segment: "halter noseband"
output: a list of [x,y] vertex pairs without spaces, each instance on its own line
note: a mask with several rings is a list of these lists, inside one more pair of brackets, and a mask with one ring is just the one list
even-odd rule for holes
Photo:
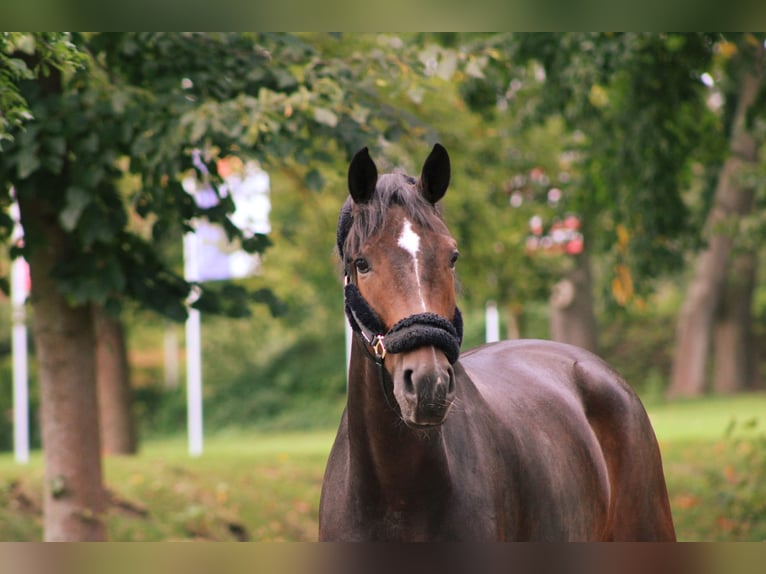
[[[433,346],[443,351],[451,365],[458,360],[463,334],[463,323],[460,309],[456,306],[452,321],[434,313],[420,313],[406,317],[395,324],[387,331],[378,315],[364,298],[358,288],[351,280],[350,270],[344,265],[346,283],[344,289],[346,314],[352,329],[372,350],[371,356],[380,367],[388,353],[403,353],[425,346]],[[344,207],[340,216],[337,238],[341,257],[343,257],[343,247],[352,223],[351,210]]]
[[384,332],[384,327],[378,316],[361,294],[356,285],[348,282],[344,288],[345,296],[345,311],[352,329],[358,335],[372,348],[376,362],[382,363],[388,353],[403,353],[425,346],[433,346],[442,350],[451,364],[455,363],[459,357],[463,326],[460,310],[456,306],[454,317],[451,321],[435,313],[422,313],[408,316],[394,324],[388,331]]

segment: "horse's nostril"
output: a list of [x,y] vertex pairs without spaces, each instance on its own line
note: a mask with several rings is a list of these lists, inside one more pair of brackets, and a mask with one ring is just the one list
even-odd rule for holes
[[415,390],[413,380],[413,371],[414,370],[410,369],[405,370],[403,375],[404,387],[405,392],[409,394],[414,394]]
[[448,394],[453,394],[455,391],[455,378],[454,371],[452,367],[448,367]]

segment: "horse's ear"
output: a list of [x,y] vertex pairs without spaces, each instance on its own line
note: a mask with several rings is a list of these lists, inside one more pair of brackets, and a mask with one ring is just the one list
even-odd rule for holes
[[375,191],[378,173],[375,164],[369,155],[368,148],[364,147],[355,154],[349,166],[348,177],[348,185],[351,196],[356,203],[367,203],[372,197]]
[[450,181],[451,171],[449,155],[444,147],[440,144],[436,143],[424,164],[421,172],[420,181],[421,192],[426,199],[433,204],[439,201],[445,194]]

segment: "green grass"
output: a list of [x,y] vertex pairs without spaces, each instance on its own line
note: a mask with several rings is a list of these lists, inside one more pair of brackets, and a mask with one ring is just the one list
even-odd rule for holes
[[[110,539],[123,541],[186,540],[207,540],[310,541],[316,538],[316,519],[323,469],[334,435],[334,430],[281,434],[265,434],[242,431],[227,431],[206,438],[204,455],[195,459],[188,456],[185,437],[146,441],[137,457],[108,457],[105,461],[105,478],[113,498],[107,516]],[[766,540],[766,393],[655,404],[649,410],[662,449],[667,481],[680,540]],[[36,451],[28,465],[16,465],[11,453],[0,454],[0,540],[40,540],[41,532],[42,455]]]
[[[700,441],[714,441],[722,438],[733,421],[741,423],[760,418],[762,423],[766,423],[766,393],[748,393],[742,395],[707,397],[698,399],[680,400],[654,405],[648,409],[656,434],[661,441],[674,442],[691,440]],[[757,426],[750,430],[757,431]]]
[[726,397],[713,397],[655,405],[649,411],[662,451],[666,478],[679,539],[690,541],[766,541],[766,393],[751,393]]
[[[223,433],[206,438],[204,455],[194,458],[188,455],[184,437],[147,441],[137,457],[106,457],[104,467],[106,484],[112,494],[112,500],[107,517],[110,539],[124,541],[187,540],[211,540],[308,541],[316,539],[316,516],[325,461],[334,436],[334,431],[263,435],[241,431]],[[0,455],[0,540],[35,540],[41,538],[41,518],[42,454],[36,451],[28,465],[17,465],[10,454]]]

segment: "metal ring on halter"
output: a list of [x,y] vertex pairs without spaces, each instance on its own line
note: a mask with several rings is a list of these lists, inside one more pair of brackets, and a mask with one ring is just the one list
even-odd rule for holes
[[379,361],[383,361],[386,357],[387,351],[385,347],[384,341],[385,335],[376,335],[371,346],[375,353],[376,357]]

